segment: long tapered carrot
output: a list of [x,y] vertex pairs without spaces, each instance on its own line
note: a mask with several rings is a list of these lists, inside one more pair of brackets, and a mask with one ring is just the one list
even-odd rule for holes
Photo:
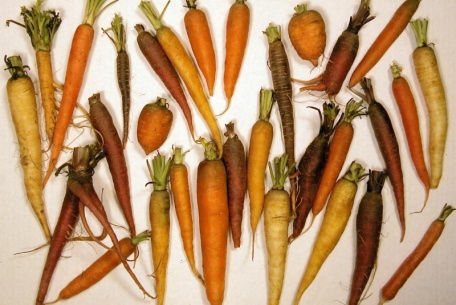
[[430,186],[430,181],[428,172],[425,161],[421,137],[418,112],[413,94],[407,80],[400,74],[402,69],[395,62],[391,68],[393,76],[392,87],[393,94],[401,115],[403,125],[411,157],[417,173],[425,188],[425,198],[423,208],[426,204],[428,198]]
[[376,64],[404,30],[417,10],[421,1],[422,0],[405,0],[399,7],[372,44],[360,62],[354,70],[349,81],[348,87],[350,88],[356,85]]
[[224,90],[228,103],[227,108],[228,108],[232,97],[234,93],[236,84],[239,76],[247,44],[250,24],[250,8],[245,4],[245,0],[236,0],[231,6],[229,10],[226,26],[225,56],[224,73]]
[[45,186],[57,164],[58,158],[62,149],[68,127],[71,121],[84,77],[86,68],[93,42],[94,36],[94,32],[93,23],[106,6],[102,7],[106,0],[87,0],[83,22],[77,27],[74,33],[67,65],[63,91],[53,136],[49,163],[48,168],[43,181],[43,187]]
[[197,108],[205,121],[210,131],[212,139],[216,143],[219,159],[222,155],[223,151],[223,144],[222,135],[216,119],[214,115],[204,89],[196,67],[183,45],[172,29],[162,24],[161,17],[157,15],[150,1],[142,0],[139,6],[156,31],[156,36],[167,56],[182,79]]

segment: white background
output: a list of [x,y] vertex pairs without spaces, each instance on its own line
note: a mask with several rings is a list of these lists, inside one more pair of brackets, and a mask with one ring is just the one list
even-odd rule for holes
[[[372,78],[376,97],[390,113],[400,146],[404,174],[407,226],[405,240],[399,244],[400,231],[390,182],[384,186],[384,223],[378,257],[378,268],[364,304],[378,304],[380,289],[400,263],[415,246],[432,220],[438,216],[445,202],[455,204],[455,120],[454,87],[456,64],[452,56],[455,50],[453,38],[455,2],[440,0],[423,0],[415,17],[427,17],[430,22],[428,33],[429,41],[434,43],[446,88],[449,117],[449,129],[443,178],[439,188],[431,192],[428,205],[422,214],[408,215],[422,206],[424,192],[410,161],[399,115],[390,90],[391,75],[389,67],[394,59],[403,67],[403,75],[408,79],[416,97],[423,139],[426,152],[428,123],[425,106],[413,72],[411,55],[416,42],[409,26],[368,76]],[[190,141],[181,110],[172,100],[163,85],[142,56],[136,43],[135,23],[143,23],[148,30],[152,28],[138,7],[139,1],[120,0],[103,12],[94,25],[96,32],[88,68],[78,103],[88,108],[87,100],[94,92],[101,92],[102,101],[107,105],[119,130],[121,130],[121,102],[115,74],[115,48],[100,28],[108,28],[114,13],[121,13],[127,26],[127,47],[131,60],[132,107],[129,141],[125,152],[129,169],[134,214],[138,233],[148,228],[148,200],[152,188],[144,186],[149,180],[145,156],[136,139],[136,122],[142,106],[160,96],[168,98],[175,119],[169,137],[159,152],[169,156],[173,145],[181,145],[184,150],[192,149],[185,157],[194,189],[197,163],[203,159],[203,149]],[[17,143],[4,88],[0,99],[1,177],[2,211],[0,215],[0,276],[3,280],[0,289],[0,304],[33,304],[47,253],[47,247],[27,254],[14,255],[42,245],[45,240],[38,223],[26,200]],[[223,116],[218,117],[220,128],[232,120],[243,143],[247,146],[250,130],[258,115],[258,93],[261,87],[271,88],[272,84],[267,65],[267,40],[263,32],[271,22],[281,26],[294,78],[309,79],[322,72],[326,63],[315,69],[298,57],[292,48],[286,33],[287,23],[299,1],[250,0],[248,4],[251,10],[250,34],[243,65],[231,107]],[[449,216],[446,230],[433,250],[391,304],[453,304],[456,299],[454,287],[456,216]],[[267,299],[266,258],[262,221],[257,231],[256,256],[251,260],[251,235],[249,227],[249,204],[246,196],[241,249],[234,249],[229,239],[226,283],[225,304],[265,304]],[[341,240],[302,299],[301,304],[343,304],[347,302],[354,260],[355,238],[354,218],[360,198],[364,194],[366,181],[361,181],[351,219]],[[175,214],[172,208],[171,241],[166,304],[208,304],[203,288],[192,275],[183,252]],[[146,300],[121,266],[92,288],[65,304],[147,304],[155,301]],[[13,25],[8,28],[4,24],[6,19],[20,20],[20,5],[31,6],[33,1],[2,1],[0,15],[1,56],[19,54],[29,67],[31,79],[37,80],[34,54],[28,37],[23,29]],[[52,54],[56,81],[63,84],[69,47],[75,27],[82,21],[85,1],[66,1],[46,0],[43,8],[54,8],[62,14],[63,22],[55,38]],[[84,242],[76,242],[67,245],[51,282],[47,300],[53,300],[64,285],[104,252],[97,244]],[[211,103],[215,113],[219,113],[226,107],[222,85],[226,15],[232,1],[198,1],[208,16],[217,53],[217,82]],[[321,216],[311,229],[292,244],[289,249],[281,304],[291,304],[320,223]],[[320,94],[297,93],[299,85],[295,85],[295,104],[296,156],[298,160],[313,137],[317,134],[319,122],[317,113],[306,106],[321,106]],[[350,16],[356,12],[359,1],[308,1],[309,7],[321,11],[327,27],[327,46],[324,54],[328,57],[337,38],[347,25]],[[380,170],[384,167],[367,118],[355,119],[355,136],[344,170],[354,158],[367,168]],[[360,30],[360,49],[355,65],[402,1],[372,1],[371,13],[377,17]],[[105,160],[98,165],[94,179],[95,187],[102,198],[112,223],[125,227],[125,222],[119,211]],[[55,226],[64,194],[66,178],[53,176],[45,189],[46,208],[51,227]],[[189,50],[189,45],[182,20],[185,12],[184,1],[172,0],[162,22],[173,28]],[[150,244],[146,242],[140,245],[141,253],[135,272],[147,290],[153,292]],[[71,147],[87,145],[95,139],[88,129],[71,128],[65,143]],[[271,158],[283,153],[278,111],[275,106],[271,118],[276,130]],[[190,99],[197,136],[209,137],[208,130]],[[195,226],[195,247],[197,266],[201,270],[196,201],[193,210]],[[344,105],[354,95],[344,88],[336,99]],[[60,155],[59,163],[67,161],[72,154],[68,151]],[[9,72],[0,73],[1,85],[5,87]],[[165,5],[165,0],[155,0],[154,5],[159,11]],[[118,238],[128,236],[125,230],[117,227]],[[271,186],[268,174],[267,189]],[[47,151],[44,160],[47,169]]]

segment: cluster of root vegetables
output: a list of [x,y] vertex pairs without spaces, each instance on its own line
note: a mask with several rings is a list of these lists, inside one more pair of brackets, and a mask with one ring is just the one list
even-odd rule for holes
[[[8,99],[17,136],[27,195],[47,239],[48,254],[37,289],[36,304],[46,304],[49,287],[65,247],[69,242],[90,241],[107,248],[105,253],[60,291],[55,302],[74,297],[97,283],[121,264],[141,291],[138,295],[164,305],[166,290],[170,240],[170,209],[175,207],[184,251],[191,271],[204,288],[208,304],[217,305],[224,303],[230,238],[235,249],[241,247],[242,221],[250,222],[251,253],[254,260],[256,231],[262,217],[267,253],[267,304],[280,304],[289,246],[312,226],[318,215],[322,213],[320,226],[294,299],[294,304],[303,304],[301,298],[339,241],[352,214],[356,219],[356,257],[346,302],[351,305],[362,302],[374,273],[384,220],[382,192],[386,179],[390,180],[401,231],[400,242],[406,237],[405,190],[397,132],[404,132],[417,179],[421,181],[425,194],[419,212],[426,208],[429,193],[438,187],[442,176],[448,126],[445,93],[433,47],[427,43],[427,19],[414,19],[420,0],[404,0],[365,54],[358,54],[360,30],[372,20],[369,0],[359,0],[359,8],[349,17],[331,51],[327,49],[325,19],[308,4],[297,5],[285,30],[273,23],[264,29],[272,87],[259,89],[258,120],[252,125],[248,144],[237,137],[235,121],[227,123],[223,132],[217,118],[229,109],[242,66],[252,64],[243,60],[250,33],[251,12],[258,3],[235,0],[227,13],[223,86],[227,104],[222,114],[215,114],[210,103],[216,81],[216,55],[210,25],[205,11],[198,8],[194,0],[186,0],[187,11],[183,19],[190,47],[176,35],[171,25],[166,25],[150,1],[140,1],[139,8],[151,25],[135,24],[137,44],[144,58],[181,110],[192,143],[203,148],[204,154],[197,168],[196,182],[190,181],[185,159],[187,149],[176,145],[168,155],[159,150],[168,137],[175,118],[165,98],[159,97],[152,103],[145,105],[138,117],[130,117],[130,59],[126,47],[126,33],[121,15],[114,16],[110,27],[102,30],[116,46],[118,87],[122,102],[122,132],[118,132],[111,114],[100,93],[94,93],[88,100],[89,110],[77,105],[97,28],[93,24],[108,5],[117,5],[104,0],[86,0],[84,19],[75,29],[62,88],[56,88],[51,61],[52,39],[57,34],[61,19],[56,11],[42,9],[43,1],[38,0],[34,6],[20,8],[23,22],[8,20],[25,27],[36,53],[39,90],[36,96],[33,81],[26,72],[36,64],[24,63],[18,55],[5,56],[6,67],[11,76],[7,84]],[[366,76],[407,27],[413,28],[417,44],[412,57],[421,92],[413,93],[397,62],[391,65],[393,80],[391,86],[403,126],[393,126],[390,115],[375,94],[375,82]],[[146,156],[154,155],[147,164],[152,189],[149,206],[150,227],[144,232],[137,232],[133,215],[129,176],[131,172],[124,153],[127,145],[140,145]],[[437,241],[453,208],[445,203],[419,243],[381,290],[381,303],[392,300]],[[320,117],[319,132],[302,153],[295,151],[294,86],[302,92],[323,92],[322,107],[311,107]],[[116,196],[131,236],[119,240],[93,183],[99,162],[107,162]],[[355,130],[353,121],[364,117],[369,121],[384,164],[381,170],[368,169],[356,160],[347,160]],[[93,143],[72,148],[72,159],[66,162],[58,157],[66,144],[68,129],[73,128],[75,111],[82,111],[90,126]],[[53,229],[49,227],[43,195],[48,180],[67,178],[66,190],[57,224]],[[134,261],[145,259],[136,246],[146,240],[151,242],[154,289],[136,276],[129,258]],[[314,66],[324,66],[322,74],[310,80],[294,79],[291,74],[288,56],[291,51]],[[414,94],[425,100],[429,122],[429,150],[424,150]],[[45,132],[49,147],[46,172],[42,176],[44,160],[39,117],[35,108],[43,107]],[[195,257],[193,209],[197,209],[201,258]],[[202,118],[210,134],[209,139],[199,136],[192,119],[196,114]],[[95,237],[86,218],[87,208],[104,229]],[[273,137],[283,138],[283,155],[270,156]],[[351,91],[353,98],[342,104],[335,100],[341,89]],[[274,107],[278,108],[281,128],[276,130],[269,120]],[[75,236],[74,229],[80,221],[87,236]],[[367,189],[358,191],[358,182],[367,179]],[[138,121],[136,130],[129,130],[130,118]],[[360,203],[355,205],[356,192],[364,192]],[[291,46],[284,45],[282,35],[288,35]],[[267,176],[272,182],[272,188],[266,189]],[[55,90],[62,92],[60,100],[56,101]],[[249,219],[243,219],[244,208],[248,209]],[[104,240],[109,237],[112,247],[107,247]],[[331,54],[327,60],[322,59],[324,53]],[[196,202],[192,202],[192,193],[196,193]]]

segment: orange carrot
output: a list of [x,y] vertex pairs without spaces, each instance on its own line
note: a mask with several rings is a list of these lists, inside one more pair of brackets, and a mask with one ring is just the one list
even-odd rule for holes
[[76,29],[74,33],[68,60],[63,92],[52,140],[52,144],[49,165],[43,183],[44,187],[56,166],[60,153],[62,149],[67,129],[71,121],[82,84],[92,45],[94,36],[94,31],[93,24],[95,20],[106,6],[102,7],[106,0],[87,0],[86,4],[85,15],[82,23]]

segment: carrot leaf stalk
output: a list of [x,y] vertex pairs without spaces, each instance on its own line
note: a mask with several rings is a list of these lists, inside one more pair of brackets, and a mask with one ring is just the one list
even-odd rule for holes
[[86,24],[93,25],[95,21],[104,10],[109,6],[118,1],[119,0],[114,0],[104,6],[103,5],[105,4],[106,0],[88,0],[86,5],[84,17],[83,22],[83,24]]
[[152,167],[147,159],[146,161],[148,169],[152,180],[153,186],[154,191],[162,191],[167,189],[167,184],[169,175],[169,171],[172,163],[172,157],[166,160],[165,156],[159,155],[154,157],[152,163]]
[[273,185],[272,184],[272,189],[279,190],[283,190],[286,180],[291,173],[294,172],[294,168],[295,164],[293,163],[291,167],[287,167],[287,163],[288,155],[284,154],[279,159],[278,157],[274,158],[273,166],[270,161],[268,164],[268,167]]

